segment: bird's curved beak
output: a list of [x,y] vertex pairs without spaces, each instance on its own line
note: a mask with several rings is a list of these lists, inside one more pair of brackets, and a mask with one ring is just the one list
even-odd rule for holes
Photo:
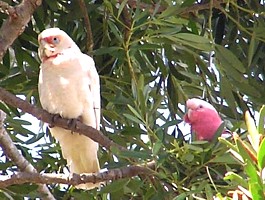
[[38,51],[39,56],[41,60],[45,59],[46,58],[50,58],[48,57],[52,56],[55,51],[54,47],[55,46],[51,45],[43,40],[40,40],[40,45]]
[[188,119],[189,118],[191,117],[191,114],[193,111],[190,107],[187,112]]

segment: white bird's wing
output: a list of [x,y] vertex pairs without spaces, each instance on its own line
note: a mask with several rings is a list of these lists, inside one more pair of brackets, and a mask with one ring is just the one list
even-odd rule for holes
[[86,72],[89,80],[89,88],[91,96],[88,97],[90,102],[92,100],[93,107],[93,111],[95,118],[96,122],[95,123],[95,127],[98,131],[100,128],[100,124],[101,106],[100,87],[100,81],[98,73],[94,62],[92,58],[85,54],[82,54],[82,62],[81,64],[86,68]]

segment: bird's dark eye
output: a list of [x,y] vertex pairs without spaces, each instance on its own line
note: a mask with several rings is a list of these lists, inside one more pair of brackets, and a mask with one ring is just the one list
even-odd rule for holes
[[199,108],[203,108],[203,106],[201,105],[199,105]]
[[58,37],[53,37],[53,42],[54,44],[58,44],[60,40],[59,39]]

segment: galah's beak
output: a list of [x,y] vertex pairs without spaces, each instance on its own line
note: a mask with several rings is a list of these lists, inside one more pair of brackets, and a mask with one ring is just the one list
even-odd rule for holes
[[193,111],[190,107],[187,112],[188,119],[189,118],[191,117],[191,114]]

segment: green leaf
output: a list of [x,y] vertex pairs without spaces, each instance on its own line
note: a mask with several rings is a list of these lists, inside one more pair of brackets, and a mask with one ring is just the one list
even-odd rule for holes
[[264,126],[265,120],[264,122],[265,116],[265,105],[263,105],[260,110],[259,113],[259,120],[257,129],[258,129],[259,134],[265,135]]
[[239,162],[233,158],[230,154],[225,154],[223,155],[214,157],[214,158],[210,160],[210,162],[215,163],[230,164],[239,164]]
[[112,21],[108,20],[108,24],[112,32],[119,41],[122,42],[122,35],[119,29],[118,28]]
[[137,118],[129,114],[125,113],[122,115],[124,116],[130,120],[138,124],[143,124],[143,122]]
[[143,121],[142,117],[141,116],[132,106],[128,104],[127,107],[128,105],[128,107],[135,116],[141,121]]
[[211,199],[214,195],[212,195],[216,192],[214,192],[211,185],[209,184],[205,184],[205,191],[207,199]]
[[45,2],[48,4],[51,9],[52,10],[56,12],[57,10],[58,12],[58,5],[56,1],[52,0],[46,0]]
[[248,145],[243,141],[239,138],[237,139],[235,139],[239,154],[241,155],[244,160],[244,162],[249,162],[251,161],[255,166],[256,159],[255,161],[256,154],[255,156],[255,151]]
[[133,45],[132,44],[131,49],[140,50],[151,50],[158,49],[162,48],[161,45],[157,44],[152,44],[148,43],[138,44],[137,42],[137,45]]
[[129,136],[136,135],[140,135],[142,131],[139,127],[131,127],[127,126],[129,127],[124,127],[124,128],[121,132],[122,135],[129,135],[127,136],[131,135]]
[[156,155],[157,155],[159,151],[163,145],[163,143],[159,140],[154,144],[153,149],[153,154]]
[[255,151],[258,151],[259,146],[260,138],[261,135],[258,132],[256,127],[255,122],[251,115],[250,115],[249,111],[246,111],[245,114],[245,119],[247,127],[248,132],[250,137],[250,142],[252,146]]
[[26,82],[27,80],[26,76],[21,74],[16,74],[18,75],[15,75],[1,82],[0,84],[4,86],[10,86],[14,87],[16,85],[20,85],[22,87],[23,82]]
[[[242,92],[249,96],[253,96],[259,98],[261,97],[260,91],[258,90],[250,84],[249,80],[245,79],[241,79],[241,77],[238,82],[237,79],[236,80],[234,76],[233,78],[233,85],[237,87],[237,88],[241,88],[241,92]],[[228,76],[230,76],[234,73],[232,73]]]
[[111,2],[108,0],[104,0],[104,5],[112,14],[113,12],[113,8]]
[[248,188],[248,184],[247,180],[242,177],[239,175],[233,172],[227,172],[224,178],[224,180],[230,180],[236,183],[236,184],[241,186],[245,188]]
[[248,52],[248,66],[251,67],[252,60],[254,56],[255,51],[256,53],[257,43],[255,35],[255,32],[254,32],[251,38],[249,47]]
[[241,73],[245,73],[245,69],[243,65],[239,60],[231,51],[224,47],[220,45],[215,45],[215,49],[217,57],[221,58],[220,59],[219,61],[224,64],[224,66],[228,69],[227,71],[229,72],[229,69],[234,69]]
[[256,168],[254,164],[251,160],[247,160],[246,163],[245,169],[248,176],[250,178],[249,183],[249,188],[251,193],[254,200],[265,199],[265,197],[263,191],[263,187],[262,182],[257,172]]
[[150,152],[144,151],[138,152],[140,151],[122,151],[118,153],[119,156],[127,158],[139,158],[144,160],[152,158],[151,157]]
[[257,154],[258,164],[258,165],[261,171],[265,166],[265,139],[264,137],[260,145],[259,146]]
[[158,18],[160,19],[170,17],[175,14],[179,9],[180,11],[180,7],[175,5],[176,6],[170,6],[166,8],[168,9],[166,9],[160,14]]
[[114,52],[117,52],[122,50],[122,48],[120,47],[103,47],[105,48],[100,48],[94,51],[93,54],[96,55],[100,55],[107,54],[114,55]]
[[112,183],[107,185],[100,190],[100,193],[112,193],[117,191],[121,191],[119,190],[123,191],[124,186],[126,186],[129,182],[131,180],[125,179],[119,179],[121,180],[117,180],[113,182]]
[[20,186],[14,185],[8,187],[9,190],[13,192],[26,195],[33,191],[37,189],[37,185],[21,184]]
[[226,139],[221,137],[218,138],[219,142],[224,144],[228,147],[237,152],[238,152],[238,151],[237,147],[230,142]]
[[45,133],[39,133],[37,134],[33,137],[25,142],[25,144],[31,144],[36,142],[42,138],[44,137]]
[[[198,152],[202,152],[205,150],[203,148],[193,145],[191,145],[195,143],[193,141],[191,144],[187,144],[185,145],[188,149]],[[204,142],[202,144],[208,143],[206,141],[202,141]],[[196,144],[199,144],[197,142],[200,142],[198,141],[197,141],[196,140]]]
[[123,10],[126,5],[128,1],[129,0],[123,0],[120,5],[119,8],[117,16],[118,19],[120,16],[123,11]]
[[183,33],[179,33],[174,36],[165,35],[164,37],[172,41],[177,44],[186,45],[193,48],[205,51],[209,51],[213,50],[212,44],[211,43],[207,38],[193,34]]
[[181,39],[179,40],[183,40],[191,43],[192,45],[192,43],[205,45],[206,46],[205,50],[206,49],[212,50],[212,43],[208,38],[194,34],[186,33],[179,33],[174,37]]
[[221,96],[226,100],[228,104],[231,108],[231,109],[234,113],[235,115],[236,113],[236,106],[235,99],[233,94],[233,90],[231,86],[231,84],[227,78],[225,77],[227,76],[222,76],[221,79]]
[[224,130],[225,126],[225,122],[222,122],[218,128],[216,132],[212,141],[212,143],[216,143],[217,140],[218,142],[218,138],[221,137],[222,134]]
[[249,189],[251,193],[252,197],[253,200],[256,200],[265,199],[265,194],[264,196],[263,189],[261,183],[252,183],[251,181],[250,185],[250,189]]

